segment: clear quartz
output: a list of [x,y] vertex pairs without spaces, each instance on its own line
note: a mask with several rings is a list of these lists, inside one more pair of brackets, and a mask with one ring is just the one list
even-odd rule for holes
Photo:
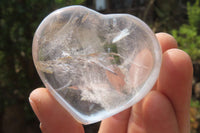
[[135,17],[127,14],[103,15],[92,10],[81,6],[70,6],[55,11],[45,18],[36,31],[33,42],[33,57],[36,68],[41,78],[45,85],[64,108],[66,108],[79,122],[86,124],[93,123],[115,114],[131,106],[143,98],[148,92],[154,84],[158,76],[161,62],[161,51],[158,43],[152,31],[142,21]]

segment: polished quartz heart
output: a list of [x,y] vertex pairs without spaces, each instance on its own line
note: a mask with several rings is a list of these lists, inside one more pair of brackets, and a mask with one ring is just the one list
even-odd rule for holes
[[125,14],[119,14],[103,15],[85,7],[81,6],[70,6],[55,11],[46,17],[39,26],[35,34],[33,42],[33,57],[36,68],[43,82],[55,98],[75,119],[84,124],[88,124],[96,122],[111,116],[121,111],[126,109],[139,101],[148,93],[155,83],[160,71],[161,61],[161,50],[157,40],[154,34],[146,24],[139,19],[131,15]]

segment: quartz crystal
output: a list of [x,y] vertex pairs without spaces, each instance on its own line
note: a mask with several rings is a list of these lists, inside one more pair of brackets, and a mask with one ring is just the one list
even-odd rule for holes
[[39,26],[35,34],[33,42],[33,57],[36,68],[43,82],[55,98],[75,119],[84,124],[88,124],[96,122],[111,116],[131,106],[139,101],[148,93],[155,83],[158,76],[161,64],[161,50],[154,34],[146,24],[139,19],[131,15],[125,14],[118,14],[104,15],[82,6],[71,6],[56,10],[45,18]]

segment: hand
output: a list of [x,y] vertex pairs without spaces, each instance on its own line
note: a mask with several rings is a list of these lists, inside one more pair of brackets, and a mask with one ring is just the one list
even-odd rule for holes
[[[99,133],[190,133],[190,121],[189,114],[191,93],[192,77],[193,72],[192,65],[190,58],[186,53],[178,49],[176,41],[173,37],[165,33],[156,34],[162,48],[163,56],[163,60],[161,69],[159,77],[157,82],[154,87],[144,99],[132,107],[116,115],[106,119],[102,121],[100,126]],[[73,118],[51,95],[47,89],[43,88],[38,88],[31,93],[30,98],[30,103],[41,124],[40,126],[42,131],[45,133],[83,133],[84,131],[83,126],[75,120]]]

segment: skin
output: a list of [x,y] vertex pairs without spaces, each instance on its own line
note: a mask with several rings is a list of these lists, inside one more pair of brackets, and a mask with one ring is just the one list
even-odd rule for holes
[[[135,105],[128,109],[104,120],[102,122],[100,126],[99,133],[165,133],[190,133],[190,122],[189,113],[191,94],[192,77],[193,73],[192,65],[190,57],[184,52],[178,49],[176,40],[170,35],[165,33],[157,33],[156,35],[161,46],[163,54],[163,60],[161,69],[159,77],[155,85],[145,98]],[[32,107],[36,115],[41,123],[40,126],[42,132],[47,133],[84,133],[83,126],[75,120],[73,118],[52,96],[46,88],[38,88],[33,91],[30,95],[29,99]]]

